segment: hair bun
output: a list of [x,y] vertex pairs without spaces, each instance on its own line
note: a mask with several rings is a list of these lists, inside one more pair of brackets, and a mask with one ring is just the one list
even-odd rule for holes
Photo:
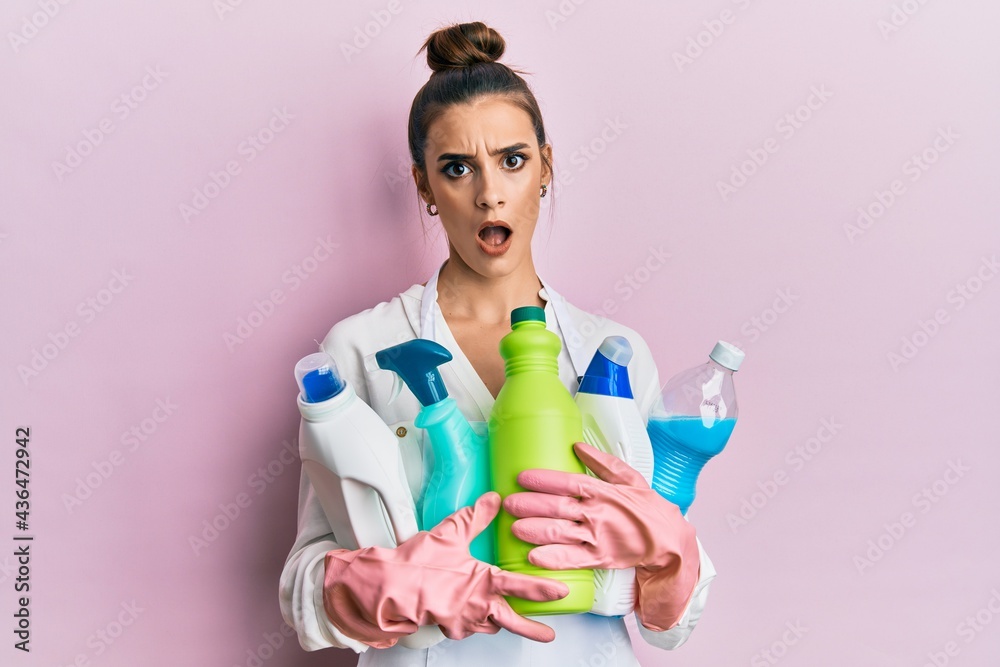
[[493,29],[481,22],[477,22],[455,24],[436,31],[428,37],[421,49],[427,48],[427,64],[433,72],[469,67],[476,64],[496,62],[505,51],[505,43],[502,37]]

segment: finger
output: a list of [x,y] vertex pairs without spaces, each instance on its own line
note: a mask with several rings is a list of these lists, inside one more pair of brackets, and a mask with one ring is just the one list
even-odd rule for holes
[[606,453],[585,442],[576,442],[574,446],[574,450],[581,461],[603,481],[616,484],[622,484],[644,488],[649,488],[648,484],[641,474],[626,462],[614,455]]
[[591,494],[590,490],[595,482],[594,478],[583,473],[571,473],[557,470],[537,468],[522,471],[517,477],[518,484],[528,490],[568,496],[589,497]]
[[520,518],[513,522],[511,529],[513,534],[520,539],[526,542],[539,545],[554,544],[565,544],[574,545],[583,542],[593,544],[593,537],[587,525],[563,519],[556,519],[544,517]]
[[469,525],[466,537],[469,542],[489,526],[492,521],[498,513],[501,505],[501,498],[500,494],[494,491],[489,491],[482,494],[477,500],[474,506],[474,513],[471,521]]
[[445,625],[438,625],[447,639],[460,640],[470,636],[475,633],[494,634],[499,632],[500,626],[494,622],[492,618],[488,617],[485,619],[471,623],[460,618],[455,619],[452,623]]
[[532,640],[542,642],[552,642],[555,638],[555,631],[549,626],[537,621],[523,617],[515,612],[505,600],[500,600],[493,612],[491,618],[495,623],[511,632]]
[[518,492],[508,495],[504,500],[504,508],[511,514],[519,518],[532,517],[544,517],[559,518],[574,521],[582,521],[584,517],[581,501],[573,497],[547,493],[525,492]]
[[560,599],[569,594],[569,589],[566,584],[556,579],[503,570],[497,567],[492,573],[491,580],[492,588],[497,594],[516,597],[528,600],[543,602]]
[[597,557],[591,545],[544,545],[532,549],[528,554],[528,559],[530,563],[538,567],[555,570],[604,568],[609,565]]
[[481,495],[472,506],[468,506],[461,508],[444,519],[429,532],[441,538],[453,541],[461,540],[468,543],[489,524],[499,511],[500,503],[500,497],[498,493],[491,491]]

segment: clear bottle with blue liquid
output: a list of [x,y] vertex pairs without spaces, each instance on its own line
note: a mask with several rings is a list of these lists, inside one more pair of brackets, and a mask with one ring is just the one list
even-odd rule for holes
[[724,449],[736,424],[738,412],[733,376],[745,357],[743,350],[720,340],[709,355],[709,361],[675,375],[666,384],[657,403],[650,412],[647,429],[652,444],[654,463],[652,488],[686,514],[695,497],[697,479],[705,464]]

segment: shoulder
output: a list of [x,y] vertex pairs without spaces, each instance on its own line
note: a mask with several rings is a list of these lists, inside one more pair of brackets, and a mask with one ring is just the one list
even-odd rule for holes
[[660,378],[652,351],[644,337],[635,329],[604,316],[588,312],[563,299],[576,330],[575,333],[567,333],[567,344],[579,346],[583,358],[589,360],[607,336],[621,336],[627,339],[633,351],[633,356],[628,365],[629,379],[635,397],[645,418],[660,392]]
[[357,387],[364,376],[364,357],[379,350],[416,337],[419,326],[420,297],[423,287],[417,284],[389,300],[381,302],[372,307],[344,318],[334,324],[326,335],[321,345],[322,349],[333,357],[339,368]]
[[367,348],[382,349],[378,346],[386,337],[395,338],[399,330],[408,328],[412,330],[411,319],[419,320],[420,285],[416,285],[387,301],[382,301],[372,307],[346,317],[335,323],[324,338],[323,346]]
[[604,339],[608,336],[616,335],[625,337],[629,342],[633,350],[633,359],[644,364],[649,364],[654,362],[651,350],[643,336],[636,330],[626,325],[604,316],[588,312],[563,299],[565,304],[575,326],[577,335],[584,350],[592,355]]

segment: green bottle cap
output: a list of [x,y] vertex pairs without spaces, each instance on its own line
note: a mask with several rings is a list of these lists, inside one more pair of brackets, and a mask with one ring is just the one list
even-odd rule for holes
[[543,308],[536,306],[522,306],[511,311],[511,326],[523,321],[539,321],[545,324],[545,313]]

